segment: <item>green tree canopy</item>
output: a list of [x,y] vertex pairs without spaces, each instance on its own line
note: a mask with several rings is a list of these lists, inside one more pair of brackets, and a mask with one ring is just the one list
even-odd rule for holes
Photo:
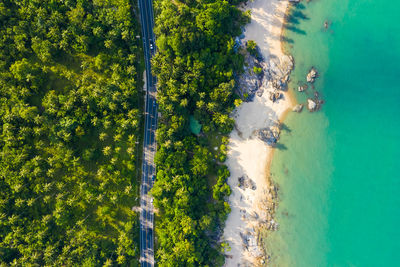
[[[153,190],[154,202],[159,212],[159,219],[156,223],[156,229],[158,244],[156,255],[159,266],[221,266],[224,261],[218,241],[224,221],[229,211],[229,206],[226,200],[230,193],[230,188],[226,183],[229,173],[222,163],[226,156],[226,143],[222,146],[216,144],[217,152],[213,147],[219,135],[230,133],[233,127],[233,120],[228,116],[234,107],[234,98],[235,77],[243,68],[243,57],[233,49],[235,36],[240,35],[242,26],[247,22],[248,17],[241,13],[236,6],[241,1],[205,0],[176,1],[164,0],[156,0],[155,4],[157,17],[155,21],[158,51],[152,62],[153,70],[158,79],[158,100],[162,115],[157,133],[158,148],[156,159],[158,174]],[[191,116],[201,123],[203,132],[195,136],[190,131],[189,125]]]
[[139,92],[136,72],[139,41],[134,36],[138,34],[140,28],[135,16],[133,2],[125,0],[91,1],[61,1],[41,0],[9,1],[0,2],[0,216],[0,265],[33,266],[69,266],[134,265],[138,263],[138,215],[131,210],[138,195],[138,185],[136,179],[136,144],[140,131]]

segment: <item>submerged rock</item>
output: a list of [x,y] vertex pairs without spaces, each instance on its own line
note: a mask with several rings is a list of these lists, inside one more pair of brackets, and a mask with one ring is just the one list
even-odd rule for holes
[[300,113],[302,110],[304,105],[303,104],[299,104],[297,105],[294,107],[293,107],[292,111]]
[[317,71],[314,67],[312,67],[309,73],[308,72],[306,79],[307,77],[307,82],[312,83],[313,83],[318,76],[318,72]]

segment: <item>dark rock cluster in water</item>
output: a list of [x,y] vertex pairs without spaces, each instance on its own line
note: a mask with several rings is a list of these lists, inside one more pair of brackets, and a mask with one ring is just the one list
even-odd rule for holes
[[[295,112],[301,112],[304,106],[306,106],[309,111],[312,112],[319,110],[324,102],[324,101],[320,99],[319,93],[316,91],[314,91],[313,95],[308,98],[306,104],[300,104],[295,106],[292,110]],[[311,68],[308,73],[307,72],[306,79],[307,83],[298,86],[298,92],[306,92],[310,85],[313,90],[315,90],[314,84],[315,80],[319,77],[319,73],[315,67],[311,67]]]
[[307,78],[307,82],[312,83],[313,83],[318,76],[318,72],[317,71],[313,66],[307,75],[306,80]]

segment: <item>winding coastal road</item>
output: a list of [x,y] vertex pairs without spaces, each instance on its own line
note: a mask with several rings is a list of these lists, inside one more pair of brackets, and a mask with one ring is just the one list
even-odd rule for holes
[[154,35],[153,30],[154,22],[152,0],[138,0],[142,30],[142,35],[143,39],[146,74],[145,120],[142,171],[142,183],[140,193],[140,254],[140,261],[142,267],[154,266],[154,215],[152,199],[149,193],[152,187],[154,181],[156,170],[154,162],[154,155],[156,151],[155,133],[157,126],[157,120],[158,116],[156,98],[155,77],[152,76],[150,60],[155,51]]

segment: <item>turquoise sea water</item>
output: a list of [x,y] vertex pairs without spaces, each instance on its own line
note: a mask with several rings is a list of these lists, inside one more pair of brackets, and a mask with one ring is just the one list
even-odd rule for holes
[[[280,199],[277,217],[280,227],[279,231],[272,233],[267,240],[266,247],[272,254],[273,266],[400,266],[400,175],[398,170],[400,163],[400,1],[376,0],[314,0],[297,6],[293,12],[294,17],[286,31],[287,49],[295,58],[296,66],[291,78],[291,87],[297,87],[298,82],[303,82],[310,67],[315,65],[322,75],[315,83],[315,88],[326,102],[320,111],[312,114],[305,110],[300,114],[291,113],[284,122],[289,130],[283,132],[280,141],[282,148],[276,151],[271,168],[273,179],[280,185]],[[314,92],[310,87],[306,93],[295,93],[299,102],[304,103],[307,97],[312,97]],[[324,20],[330,21],[329,30],[324,29]]]

